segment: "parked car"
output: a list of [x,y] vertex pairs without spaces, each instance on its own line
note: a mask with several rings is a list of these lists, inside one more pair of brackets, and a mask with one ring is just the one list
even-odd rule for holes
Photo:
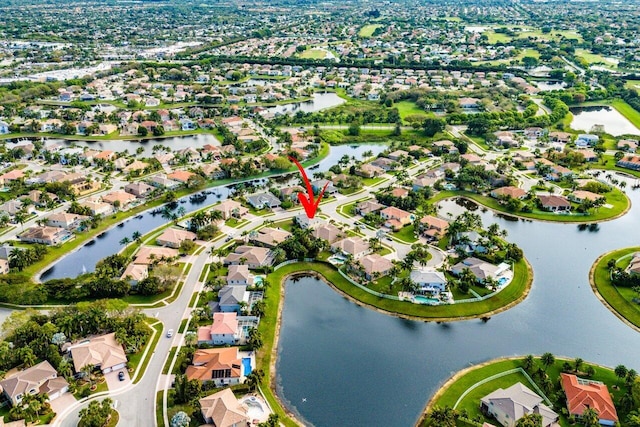
[[173,331],[174,333],[173,329],[169,329],[167,332],[166,336],[168,337],[166,338],[171,338],[173,335]]
[[125,379],[125,375],[123,371],[121,371],[118,373],[118,377],[119,381],[124,381]]

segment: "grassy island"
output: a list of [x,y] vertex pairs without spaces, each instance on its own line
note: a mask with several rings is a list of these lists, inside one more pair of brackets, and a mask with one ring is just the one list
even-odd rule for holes
[[624,270],[629,264],[634,253],[640,251],[640,246],[616,250],[603,255],[597,259],[590,271],[590,283],[600,300],[604,302],[606,306],[620,318],[635,329],[640,331],[640,305],[633,300],[640,298],[640,294],[634,290],[634,286],[616,286],[612,279],[612,272],[616,269]]

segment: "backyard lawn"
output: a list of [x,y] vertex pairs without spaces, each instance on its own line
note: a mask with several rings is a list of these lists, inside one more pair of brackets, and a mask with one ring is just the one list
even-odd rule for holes
[[606,254],[600,258],[590,272],[590,279],[592,286],[596,288],[599,293],[613,310],[640,329],[640,306],[632,302],[632,298],[638,298],[638,294],[631,289],[622,287],[618,288],[612,285],[607,265],[610,259],[620,260],[621,257],[626,257],[623,262],[628,263],[630,254],[640,251],[640,247],[634,247],[617,250]]
[[[507,374],[491,380],[483,384],[477,385],[480,381],[515,369],[522,368],[524,364],[524,357],[494,360],[471,368],[453,381],[449,381],[438,391],[427,406],[429,410],[435,407],[450,407],[459,411],[466,410],[470,419],[478,417],[487,422],[493,421],[480,413],[479,404],[481,398],[499,388],[507,388],[519,382],[538,393],[530,378],[521,371]],[[619,384],[619,380],[611,369],[583,362],[577,374],[581,377],[585,377],[583,373],[588,366],[592,366],[595,372],[591,380],[600,381],[608,385],[610,391],[613,395],[614,404],[617,404],[624,393],[624,387],[615,390],[612,386]],[[573,360],[556,357],[555,363],[544,369],[554,385],[559,386],[559,379],[563,364],[568,361],[573,367]],[[560,426],[565,427],[570,425],[566,417],[561,414],[561,405],[559,401],[553,402],[554,395],[563,395],[560,390],[547,396],[555,406],[554,410],[560,414]],[[536,356],[533,371],[543,366],[539,357]],[[466,392],[469,393],[459,401],[460,397]],[[419,425],[427,426],[424,420]],[[537,388],[542,389],[539,384]],[[475,384],[478,387],[472,388]]]

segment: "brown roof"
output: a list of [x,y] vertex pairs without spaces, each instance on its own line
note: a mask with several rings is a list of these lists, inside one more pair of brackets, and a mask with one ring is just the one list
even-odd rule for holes
[[195,174],[191,172],[182,170],[178,170],[166,176],[169,178],[183,183],[188,181],[190,177],[194,176]]
[[127,358],[122,346],[116,341],[115,332],[90,339],[89,341],[72,346],[70,349],[74,365],[75,371],[78,372],[85,366],[91,364],[91,365],[100,366],[101,369],[112,367],[127,362]]
[[492,194],[499,196],[508,196],[516,199],[524,196],[528,193],[519,187],[507,186],[492,190]]
[[243,405],[239,403],[230,388],[227,388],[199,400],[201,408],[201,412],[205,421],[212,420],[216,427],[231,427],[245,425],[250,421],[247,415],[247,408]]
[[231,369],[231,378],[240,378],[241,374],[241,360],[238,355],[238,349],[235,347],[224,348],[202,349],[196,351],[193,356],[192,365],[188,366],[186,370],[186,375],[189,380],[194,379],[204,381],[212,379],[212,371],[217,370],[222,370]]
[[393,263],[389,260],[385,258],[378,254],[370,254],[363,257],[360,261],[363,267],[365,272],[370,275],[374,273],[381,273],[386,272],[393,267]]
[[[46,360],[34,366],[19,372],[1,381],[0,382],[0,388],[13,400],[17,396],[34,389],[38,389],[48,381],[57,377],[57,372],[47,360]],[[68,386],[63,377],[61,379]],[[49,392],[45,390],[44,392]]]
[[565,198],[561,196],[553,195],[540,195],[538,197],[542,205],[546,207],[571,207],[570,202]]

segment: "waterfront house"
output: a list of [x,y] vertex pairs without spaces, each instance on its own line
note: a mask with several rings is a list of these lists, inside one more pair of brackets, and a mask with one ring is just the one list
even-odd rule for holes
[[135,182],[127,184],[124,188],[124,191],[135,196],[139,198],[144,198],[150,195],[154,191],[154,187],[143,182]]
[[362,257],[360,261],[366,279],[371,280],[378,277],[382,277],[387,275],[394,266],[392,262],[386,258],[383,257],[378,254],[370,254]]
[[429,267],[425,268],[421,268],[412,270],[410,276],[411,281],[417,285],[420,293],[445,292],[447,283],[445,275],[441,272]]
[[227,285],[220,289],[218,296],[218,303],[212,305],[212,311],[231,312],[240,313],[242,303],[248,303],[250,295],[246,290],[246,285]]
[[61,212],[50,215],[47,219],[47,225],[51,227],[58,227],[63,228],[67,230],[74,230],[80,227],[81,222],[90,218],[86,216],[74,214]]
[[471,271],[476,278],[477,281],[481,283],[485,281],[489,278],[496,280],[507,271],[510,269],[509,265],[505,263],[501,263],[500,265],[496,265],[474,257],[469,257],[461,261],[451,267],[451,273],[457,276],[461,275],[463,271],[467,269]]
[[135,196],[124,191],[118,190],[119,191],[114,191],[102,196],[101,197],[102,201],[110,204],[116,208],[123,209],[127,209],[132,202],[136,200],[136,196]]
[[201,414],[206,424],[218,427],[239,427],[249,425],[251,420],[248,415],[248,409],[246,405],[239,402],[230,388],[226,388],[211,395],[205,397],[199,400]]
[[147,264],[142,264],[130,263],[127,267],[121,276],[120,279],[128,282],[132,287],[136,287],[138,283],[148,277],[149,270]]
[[254,194],[246,197],[248,203],[256,209],[259,210],[267,208],[271,209],[281,206],[281,200],[270,192],[263,192],[265,193]]
[[505,197],[517,199],[522,199],[526,197],[527,193],[526,191],[518,187],[510,186],[503,187],[497,188],[491,191],[490,195],[494,198],[499,199]]
[[570,202],[563,196],[555,195],[539,195],[538,198],[540,202],[541,207],[545,210],[553,212],[567,212],[570,210],[571,206]]
[[60,244],[68,240],[72,237],[71,233],[63,228],[59,227],[41,226],[35,226],[21,232],[17,237],[22,242],[45,244],[51,246]]
[[500,388],[481,398],[480,408],[483,413],[494,418],[504,427],[514,427],[519,419],[528,414],[537,414],[541,416],[542,420],[542,427],[559,427],[559,415],[544,403],[543,399],[531,390],[519,382],[506,389]]
[[183,241],[188,240],[195,241],[197,237],[195,233],[186,230],[170,227],[165,229],[161,235],[156,239],[156,245],[163,246],[178,249]]
[[220,387],[238,384],[244,381],[247,369],[246,369],[237,347],[231,347],[227,348],[199,349],[193,354],[192,365],[187,366],[186,373],[186,377],[190,380],[196,379],[202,382],[213,382],[215,387]]
[[561,385],[566,396],[567,408],[569,413],[579,419],[587,408],[593,409],[597,412],[600,424],[606,426],[613,426],[617,424],[618,420],[617,412],[612,400],[611,395],[606,385],[600,382],[583,379],[571,374],[561,373]]
[[616,163],[617,166],[633,170],[640,170],[640,156],[625,156],[617,162]]

